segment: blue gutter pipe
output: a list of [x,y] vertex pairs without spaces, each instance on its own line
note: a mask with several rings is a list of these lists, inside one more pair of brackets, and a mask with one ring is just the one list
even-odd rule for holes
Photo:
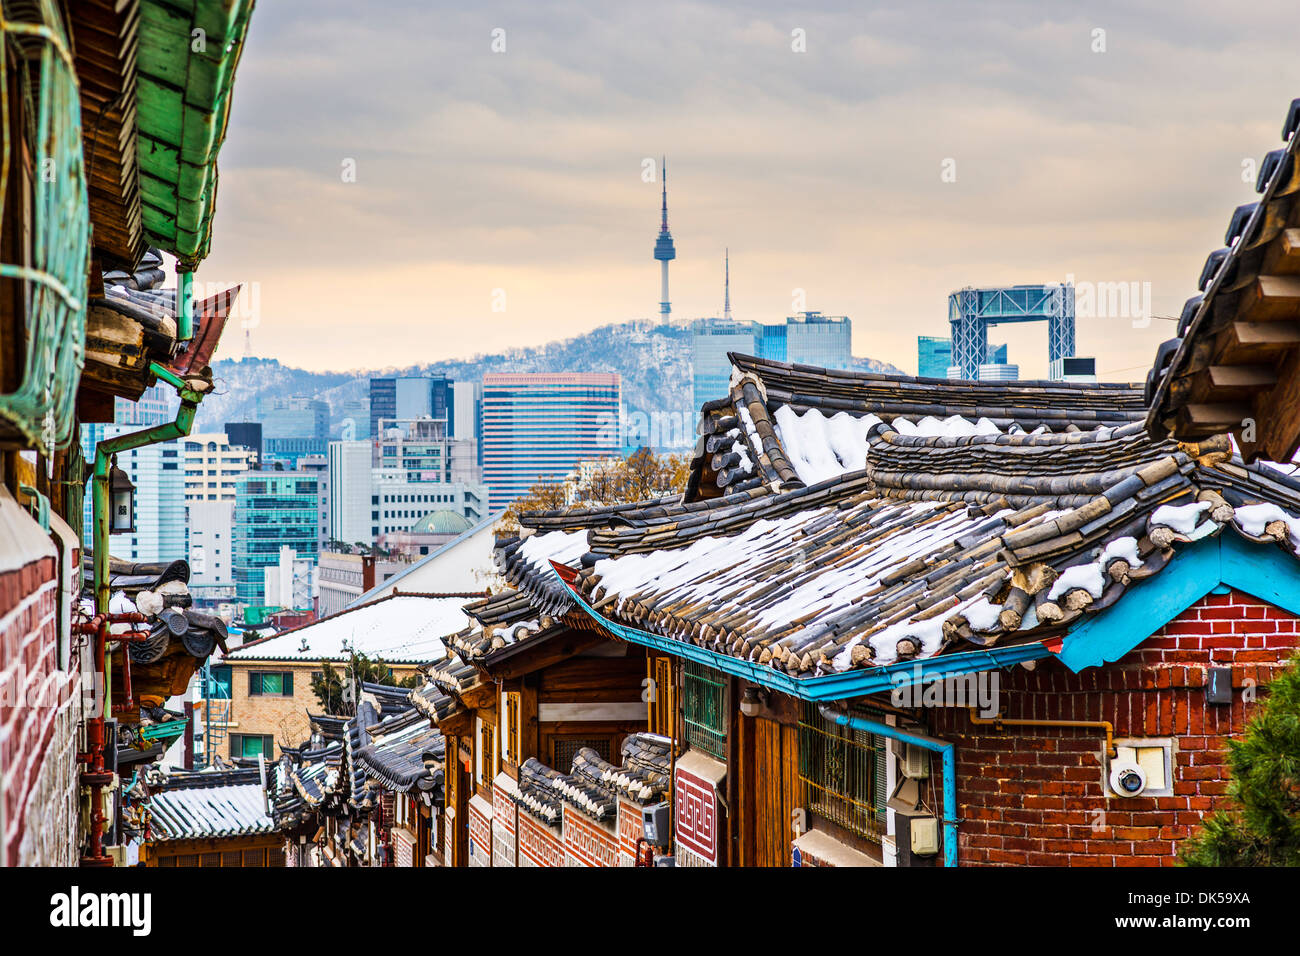
[[882,722],[850,715],[836,710],[826,704],[818,704],[819,710],[823,717],[839,725],[900,741],[933,752],[940,752],[942,759],[943,787],[944,867],[957,867],[957,825],[955,747],[952,743],[928,736],[908,732]]

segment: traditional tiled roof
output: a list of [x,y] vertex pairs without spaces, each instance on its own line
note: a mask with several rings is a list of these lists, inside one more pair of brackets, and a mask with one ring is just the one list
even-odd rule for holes
[[649,804],[665,798],[670,789],[671,741],[654,733],[629,734],[622,746],[623,766],[616,766],[605,760],[592,748],[582,748],[574,755],[570,774],[563,774],[546,766],[534,758],[526,759],[519,769],[518,790],[509,796],[521,809],[547,825],[558,826],[561,818],[561,805],[567,803],[598,820],[610,820],[617,812],[617,796],[621,794],[639,804]]
[[275,766],[273,775],[268,781],[268,788],[271,792],[273,815],[281,825],[290,825],[305,817],[309,811],[322,807],[338,790],[344,748],[340,741],[334,740],[323,747],[293,751],[286,749]]
[[1147,379],[1148,427],[1158,436],[1172,434],[1182,440],[1200,440],[1220,432],[1233,431],[1248,462],[1259,456],[1290,462],[1300,442],[1300,378],[1295,359],[1300,349],[1300,135],[1300,98],[1290,104],[1282,130],[1283,146],[1265,155],[1255,185],[1261,199],[1235,208],[1222,247],[1209,254],[1198,280],[1199,292],[1184,303],[1176,337],[1162,344]]
[[[984,383],[945,384],[945,407],[980,417],[929,433],[899,421],[841,422],[842,428],[823,428],[825,414],[810,404],[773,417],[772,443],[761,446],[776,475],[741,493],[619,510],[602,524],[589,513],[579,518],[589,549],[573,567],[576,592],[603,619],[662,638],[685,642],[804,678],[998,645],[1040,641],[1117,602],[1131,583],[1159,572],[1181,545],[1230,527],[1239,533],[1273,538],[1292,551],[1300,540],[1300,486],[1279,472],[1233,463],[1226,435],[1194,446],[1150,438],[1132,408],[1132,389],[1053,385],[1057,413],[1044,406],[1035,419],[1021,406],[988,407]],[[779,398],[812,402],[814,393],[790,391]],[[829,476],[804,484],[809,465]],[[864,385],[874,397],[878,375]],[[1101,407],[1104,394],[1112,395],[1112,409]],[[851,389],[836,400],[852,405]]]
[[523,809],[549,825],[559,824],[561,803],[569,803],[598,820],[610,819],[616,814],[617,802],[613,792],[600,782],[599,757],[585,747],[575,759],[573,772],[566,776],[546,766],[534,758],[526,759],[520,768],[519,789],[511,798]]
[[404,713],[388,718],[369,728],[371,743],[356,750],[353,757],[360,770],[389,790],[401,792],[431,792],[442,786],[445,741],[441,733],[430,725],[427,717],[411,706]]
[[866,456],[866,434],[875,423],[885,421],[902,434],[965,436],[977,433],[1088,430],[1102,425],[1117,426],[1143,419],[1141,391],[1131,386],[1113,384],[1081,385],[1047,381],[963,382],[830,370],[760,359],[732,353],[733,372],[730,396],[704,405],[685,500],[801,487],[837,475],[861,470]]
[[185,839],[224,838],[274,832],[278,827],[267,811],[265,794],[258,771],[242,771],[182,773],[172,774],[161,788],[153,791],[149,799],[151,837],[159,842]]
[[549,614],[555,617],[561,616],[571,608],[572,604],[567,591],[557,582],[551,571],[549,562],[553,560],[568,563],[577,559],[585,550],[585,533],[581,530],[536,533],[523,537],[498,537],[493,559],[498,571],[508,584],[527,596],[536,612]]
[[435,722],[442,720],[461,710],[462,706],[458,698],[453,694],[446,692],[434,682],[428,681],[422,686],[410,691],[409,699],[413,707],[427,718]]
[[507,590],[500,594],[466,606],[465,611],[473,619],[468,627],[444,639],[445,643],[463,663],[481,661],[495,651],[527,641],[553,629],[558,621],[549,613],[536,610],[529,595],[515,590]]
[[622,765],[618,767],[608,766],[602,773],[602,784],[639,803],[649,804],[666,798],[671,788],[671,757],[672,742],[669,738],[649,733],[640,733],[627,736],[622,745]]

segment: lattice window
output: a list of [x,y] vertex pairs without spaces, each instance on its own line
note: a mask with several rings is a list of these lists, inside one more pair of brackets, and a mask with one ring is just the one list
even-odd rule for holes
[[799,774],[805,806],[821,817],[877,842],[884,830],[884,739],[866,732],[835,724],[822,716],[815,705],[808,703],[804,707],[799,726]]
[[552,768],[566,775],[571,772],[573,760],[578,751],[584,748],[592,748],[606,761],[610,761],[611,743],[610,738],[591,738],[571,736],[552,737]]
[[723,675],[695,662],[686,661],[683,672],[683,718],[686,742],[692,747],[725,762],[727,755],[727,683]]

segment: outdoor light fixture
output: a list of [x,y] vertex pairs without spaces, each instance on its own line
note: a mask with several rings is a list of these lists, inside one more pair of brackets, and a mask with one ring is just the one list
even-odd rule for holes
[[765,701],[763,692],[758,688],[751,686],[744,689],[740,705],[740,709],[743,715],[751,718],[758,715]]
[[111,468],[109,482],[110,512],[110,534],[134,533],[136,529],[134,524],[135,504],[135,489],[126,473],[114,464]]

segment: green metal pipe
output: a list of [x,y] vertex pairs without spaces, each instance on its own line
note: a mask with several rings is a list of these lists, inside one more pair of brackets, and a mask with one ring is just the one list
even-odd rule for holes
[[192,339],[194,335],[194,322],[192,292],[193,271],[182,265],[178,265],[177,318],[177,336],[179,341],[186,342]]
[[[109,585],[108,581],[110,520],[109,481],[113,458],[119,452],[150,445],[188,435],[193,426],[198,405],[203,397],[202,393],[194,391],[179,377],[156,363],[151,363],[150,370],[155,376],[176,388],[182,400],[175,420],[97,443],[92,481],[93,537],[93,572],[96,614],[107,614],[109,607]],[[104,718],[111,716],[111,650],[106,652]]]

